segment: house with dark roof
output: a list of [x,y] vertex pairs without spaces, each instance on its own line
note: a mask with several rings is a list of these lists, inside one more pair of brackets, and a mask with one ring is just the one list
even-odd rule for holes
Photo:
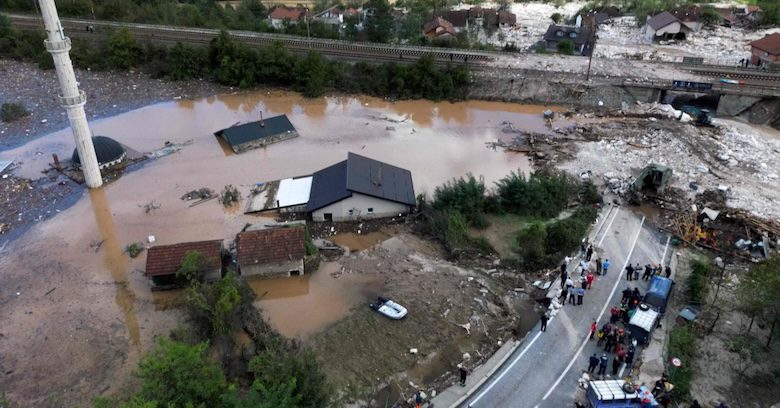
[[751,63],[754,65],[763,65],[771,63],[780,63],[780,33],[775,33],[750,43],[751,49]]
[[509,11],[505,10],[500,10],[498,13],[498,23],[499,27],[506,28],[512,27],[516,25],[517,18],[515,14]]
[[370,218],[391,217],[410,212],[416,204],[411,172],[407,170],[349,152],[346,160],[338,163],[314,173],[307,210],[314,221],[346,221]]
[[213,135],[223,138],[230,146],[235,153],[240,153],[247,150],[266,146],[270,144],[297,137],[298,133],[294,126],[290,122],[286,115],[282,115],[265,119],[261,117],[260,121],[237,125],[217,131]]
[[667,11],[664,11],[648,19],[643,29],[644,34],[646,39],[651,41],[665,39],[680,39],[684,40],[691,31],[692,30],[676,17]]
[[146,267],[144,274],[151,279],[156,288],[160,289],[178,286],[182,281],[175,275],[181,267],[187,253],[193,251],[200,253],[205,261],[205,281],[214,281],[220,279],[222,275],[222,240],[210,240],[206,241],[187,242],[170,245],[160,245],[149,248],[147,252]]
[[432,39],[435,38],[453,38],[456,34],[453,24],[443,18],[436,16],[430,21],[425,24],[423,28],[423,34],[427,37]]
[[544,36],[545,48],[549,51],[557,51],[559,43],[565,40],[568,40],[572,42],[574,46],[574,55],[586,55],[589,48],[590,34],[590,30],[585,27],[568,26],[551,24]]
[[252,276],[273,277],[299,275],[304,275],[305,241],[305,227],[286,227],[240,232],[236,239],[236,252],[238,268],[242,276]]

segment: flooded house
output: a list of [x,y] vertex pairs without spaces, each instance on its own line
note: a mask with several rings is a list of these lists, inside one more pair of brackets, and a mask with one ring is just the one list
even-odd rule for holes
[[369,218],[391,217],[410,212],[416,204],[411,171],[352,153],[348,153],[348,159],[316,172],[313,176],[307,209],[313,221],[348,221]]
[[265,119],[262,118],[258,121],[237,125],[217,131],[213,134],[225,140],[235,153],[239,153],[297,137],[298,132],[289,120],[286,115],[282,115]]
[[241,276],[278,277],[284,277],[304,275],[305,241],[305,227],[281,227],[276,228],[239,232],[236,241],[236,254],[238,266]]
[[222,277],[222,254],[223,240],[210,240],[205,241],[188,242],[169,245],[160,245],[148,248],[145,275],[150,278],[156,289],[164,289],[178,286],[180,282],[176,275],[181,267],[187,253],[193,251],[200,253],[206,261],[205,281],[216,281]]

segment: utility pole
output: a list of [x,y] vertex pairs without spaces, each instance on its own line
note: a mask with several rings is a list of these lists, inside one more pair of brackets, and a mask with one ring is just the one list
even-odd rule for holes
[[307,30],[307,38],[308,48],[311,49],[310,27],[309,24],[309,10],[307,7],[305,10],[305,19]]
[[592,60],[595,49],[596,37],[595,33],[598,26],[595,20],[596,18],[594,13],[588,20],[588,26],[589,34],[588,42],[591,46],[589,56],[588,66],[587,70],[586,79],[588,81],[590,80],[590,76]]
[[69,54],[71,47],[71,40],[65,36],[56,8],[54,0],[38,0],[47,34],[44,44],[46,49],[52,56],[60,88],[59,100],[62,106],[66,109],[86,183],[89,188],[96,188],[102,185],[102,179],[92,139],[92,135],[84,108],[86,101],[86,94],[79,89]]

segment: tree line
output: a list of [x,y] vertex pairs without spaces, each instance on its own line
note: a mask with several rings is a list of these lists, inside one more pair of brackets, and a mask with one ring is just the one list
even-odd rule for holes
[[[207,79],[223,85],[247,88],[262,85],[289,87],[309,97],[319,96],[329,91],[367,94],[373,96],[401,98],[425,98],[433,100],[462,99],[466,97],[471,80],[468,68],[464,65],[437,67],[431,55],[423,57],[412,64],[351,64],[327,59],[314,51],[304,56],[293,55],[280,43],[255,49],[234,40],[224,31],[206,47],[192,47],[179,43],[171,47],[139,43],[127,29],[120,29],[110,34],[105,44],[97,45],[74,38],[71,57],[75,66],[86,69],[100,70],[142,68],[154,77],[176,80]],[[5,17],[0,16],[0,56],[36,62],[44,69],[53,68],[53,62],[42,46],[43,37],[41,33],[13,30]]]
[[[576,248],[597,216],[595,207],[603,200],[590,181],[580,182],[563,172],[550,170],[538,170],[527,175],[515,171],[495,183],[495,189],[489,190],[483,179],[472,175],[452,180],[436,188],[431,199],[423,195],[418,196],[418,206],[420,221],[418,228],[421,233],[438,239],[453,257],[493,254],[493,248],[485,239],[474,237],[469,233],[469,229],[483,229],[489,226],[487,214],[513,214],[531,221],[517,232],[513,248],[520,258],[516,260],[520,266],[530,269],[537,269],[555,265],[566,254]],[[561,215],[572,203],[576,203],[574,211]]]

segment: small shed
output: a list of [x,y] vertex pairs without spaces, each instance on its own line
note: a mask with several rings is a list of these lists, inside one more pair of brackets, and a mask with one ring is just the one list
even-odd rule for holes
[[223,138],[230,146],[235,153],[240,153],[248,150],[266,146],[275,143],[297,137],[299,134],[286,115],[282,115],[273,117],[253,122],[237,125],[214,132],[215,136]]
[[279,277],[283,276],[304,275],[305,241],[305,227],[282,227],[253,231],[246,231],[239,233],[236,240],[237,254],[237,262],[241,275],[246,276]]
[[668,40],[672,39],[685,40],[687,35],[691,32],[691,29],[671,13],[667,11],[664,11],[648,19],[646,24],[643,29],[646,39],[651,41],[657,39],[664,39]]
[[181,268],[182,263],[187,253],[191,251],[199,252],[206,260],[207,270],[205,277],[205,281],[214,281],[221,278],[222,266],[221,257],[223,240],[210,240],[206,241],[187,242],[170,245],[161,245],[148,248],[145,275],[150,278],[157,289],[176,287],[180,283],[176,276],[177,271]]

